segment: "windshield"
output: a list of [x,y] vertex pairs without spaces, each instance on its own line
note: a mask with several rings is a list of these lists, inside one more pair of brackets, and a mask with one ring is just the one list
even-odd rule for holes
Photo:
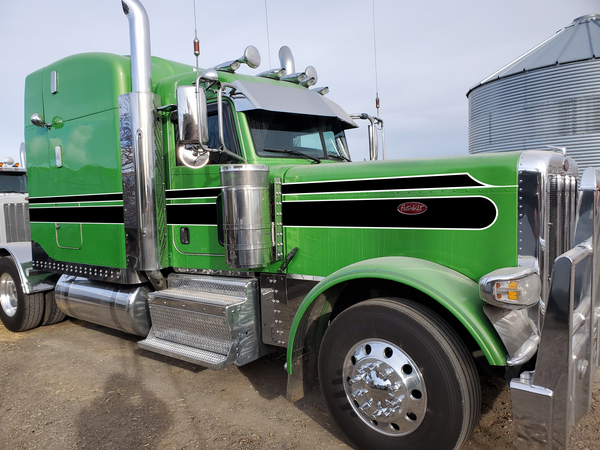
[[27,193],[27,179],[25,173],[20,173],[0,172],[0,193]]
[[259,156],[270,157],[287,157],[297,158],[299,153],[311,158],[326,159],[350,160],[345,134],[337,119],[333,118],[296,114],[276,113],[260,110],[246,112],[255,149]]

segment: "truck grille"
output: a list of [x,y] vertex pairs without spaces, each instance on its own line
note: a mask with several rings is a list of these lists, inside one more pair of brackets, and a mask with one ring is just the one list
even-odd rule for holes
[[574,221],[576,213],[578,189],[576,162],[557,152],[541,151],[526,151],[520,155],[518,178],[519,191],[518,198],[518,262],[520,267],[531,267],[538,270],[542,284],[542,306],[546,302],[549,291],[551,277],[555,259],[563,253],[571,249],[574,230]]
[[7,239],[7,243],[18,242],[26,242],[31,240],[30,229],[30,224],[28,207],[28,203],[14,203],[10,204],[4,204],[5,230]]
[[572,237],[577,201],[577,180],[574,176],[568,175],[548,174],[548,231],[547,238],[548,268],[547,279],[551,276],[555,259],[563,253],[567,251],[571,248]]

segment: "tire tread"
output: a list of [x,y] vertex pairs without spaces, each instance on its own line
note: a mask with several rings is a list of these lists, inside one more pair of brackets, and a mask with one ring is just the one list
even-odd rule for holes
[[44,312],[44,293],[36,293],[32,294],[24,294],[24,312],[23,323],[18,331],[26,331],[35,328],[41,324]]
[[58,307],[55,300],[54,295],[54,291],[50,291],[45,293],[45,303],[44,316],[41,324],[42,326],[51,325],[58,323],[64,320],[66,316]]
[[447,341],[448,346],[455,355],[454,362],[461,370],[457,373],[462,373],[465,377],[465,390],[469,397],[469,401],[465,403],[469,409],[465,412],[468,418],[468,426],[464,428],[456,447],[458,450],[465,444],[473,432],[477,424],[480,413],[480,409],[472,405],[481,405],[481,387],[476,367],[472,357],[454,329],[453,329],[438,315],[429,309],[415,302],[411,302],[410,306],[433,323],[442,331],[442,335]]

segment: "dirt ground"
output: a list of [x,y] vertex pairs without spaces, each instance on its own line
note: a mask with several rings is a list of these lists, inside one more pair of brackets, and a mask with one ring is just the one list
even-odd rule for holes
[[[15,335],[0,325],[0,450],[38,449],[49,450],[83,449],[281,449],[352,448],[337,429],[328,413],[317,388],[299,402],[292,404],[285,399],[286,374],[283,368],[285,356],[281,352],[242,367],[231,367],[217,372],[138,349],[136,343],[139,338],[73,319]],[[496,379],[484,379],[482,414],[479,426],[465,448],[469,450],[508,450],[515,447],[509,391],[505,383]],[[600,370],[595,379],[592,409],[573,432],[568,449],[600,449]]]

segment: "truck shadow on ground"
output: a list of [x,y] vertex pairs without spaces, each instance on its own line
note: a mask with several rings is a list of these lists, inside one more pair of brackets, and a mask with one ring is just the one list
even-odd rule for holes
[[104,448],[123,449],[148,448],[154,442],[160,441],[162,437],[170,427],[171,421],[167,405],[151,392],[145,389],[141,377],[133,377],[123,374],[113,374],[106,381],[101,391],[90,405],[81,411],[75,423],[77,432],[76,449],[95,449],[101,441]]
[[140,357],[149,359],[167,364],[170,366],[179,368],[191,372],[198,373],[208,369],[192,363],[176,359],[161,355],[160,354],[137,348],[137,342],[143,339],[142,337],[130,334],[100,325],[95,324],[81,320],[72,318],[68,318],[69,321],[75,325],[123,340],[127,341],[134,344],[133,354]]
[[[286,360],[286,353],[284,349],[277,349],[275,352],[249,364],[239,367],[238,370],[244,375],[261,397],[271,400],[281,397],[286,398],[287,378],[287,373],[283,366]],[[317,383],[306,395],[305,397],[289,405],[298,409],[314,422],[336,438],[353,448],[339,429],[330,415],[319,387]]]

